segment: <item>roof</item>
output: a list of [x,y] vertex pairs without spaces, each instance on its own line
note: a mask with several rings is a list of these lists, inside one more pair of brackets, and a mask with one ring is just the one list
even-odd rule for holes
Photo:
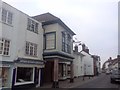
[[80,53],[85,54],[85,53],[91,56],[92,58],[92,55],[91,54],[86,52],[83,50],[81,51],[80,52]]
[[45,22],[55,20],[59,19],[59,18],[55,16],[50,13],[46,13],[32,17],[35,19],[36,19],[41,22]]
[[75,50],[73,50],[73,53],[77,55],[84,56],[85,56],[83,53],[79,52],[75,52]]
[[46,25],[57,23],[58,23],[69,32],[73,35],[76,35],[64,22],[59,18],[55,16],[50,13],[46,13],[39,15],[31,17],[37,20],[42,23],[43,26]]

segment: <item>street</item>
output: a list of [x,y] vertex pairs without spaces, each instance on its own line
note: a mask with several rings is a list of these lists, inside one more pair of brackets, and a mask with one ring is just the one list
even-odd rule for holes
[[98,76],[99,77],[92,80],[80,85],[77,87],[75,88],[119,88],[120,87],[118,83],[111,84],[110,81],[110,75],[102,74]]

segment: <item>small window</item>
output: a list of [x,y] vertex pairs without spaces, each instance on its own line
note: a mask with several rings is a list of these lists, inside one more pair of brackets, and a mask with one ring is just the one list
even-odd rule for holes
[[56,35],[53,31],[52,33],[48,33],[45,35],[46,39],[45,43],[46,41],[46,49],[55,49],[56,44],[56,40],[55,35]]
[[3,22],[11,25],[12,24],[13,14],[11,12],[4,9],[2,9],[2,20]]
[[38,23],[34,21],[29,18],[28,17],[28,22],[27,29],[33,32],[38,33]]
[[10,47],[10,41],[5,39],[0,39],[0,54],[3,55],[9,55]]
[[25,51],[26,55],[33,56],[37,56],[37,44],[35,44],[30,42],[26,42],[26,47]]
[[7,67],[0,67],[0,79],[1,81],[0,82],[3,82],[1,83],[0,84],[1,87],[7,87],[8,83],[9,68]]

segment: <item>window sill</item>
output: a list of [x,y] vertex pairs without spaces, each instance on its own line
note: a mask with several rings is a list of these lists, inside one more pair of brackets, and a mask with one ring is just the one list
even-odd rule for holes
[[57,48],[50,48],[48,49],[43,49],[46,50],[55,50]]
[[27,30],[36,34],[38,34],[38,32],[34,32],[33,30],[27,29]]
[[1,21],[2,23],[12,27],[14,26],[11,24],[9,24],[5,22]]
[[25,54],[26,57],[38,58],[38,56],[29,55]]
[[15,85],[19,85],[30,84],[35,83],[32,81],[30,82],[25,82],[17,83],[16,81]]
[[6,55],[0,54],[0,56],[9,57],[10,57],[10,55]]

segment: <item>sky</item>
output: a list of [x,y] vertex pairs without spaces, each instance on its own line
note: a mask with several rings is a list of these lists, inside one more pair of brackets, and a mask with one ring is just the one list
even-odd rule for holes
[[79,41],[86,44],[90,51],[90,54],[94,55],[99,55],[101,58],[101,63],[103,64],[109,57],[116,58],[118,53],[118,1],[120,0],[1,0],[9,4],[27,14],[30,16],[33,16],[41,14],[48,12],[60,18],[67,26],[73,30],[76,34],[74,37],[75,38]]

